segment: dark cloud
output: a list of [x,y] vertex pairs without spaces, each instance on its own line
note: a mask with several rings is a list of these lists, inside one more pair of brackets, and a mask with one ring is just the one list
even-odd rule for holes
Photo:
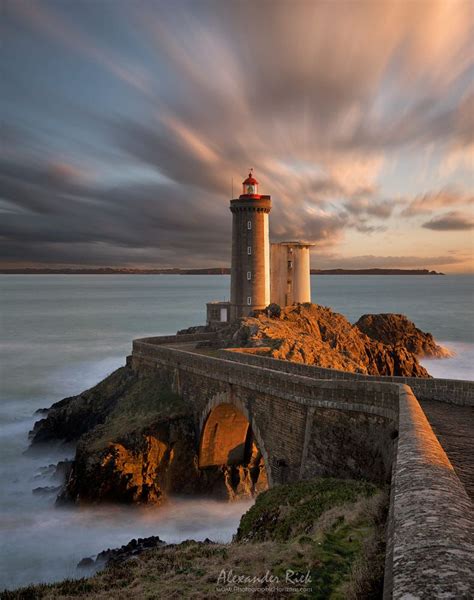
[[432,219],[422,225],[424,228],[439,231],[464,231],[474,229],[474,219],[470,216],[457,212],[453,211]]
[[[379,2],[338,3],[277,0],[252,4],[207,1],[137,2],[96,3],[84,11],[79,3],[21,1],[8,3],[3,27],[6,33],[0,69],[6,90],[2,97],[2,112],[9,123],[0,152],[0,247],[6,260],[98,265],[143,264],[226,264],[229,259],[230,214],[228,204],[233,178],[235,194],[247,167],[254,166],[263,192],[272,194],[274,206],[270,220],[274,239],[296,238],[314,241],[320,251],[333,248],[349,229],[368,234],[383,231],[396,206],[380,189],[377,181],[385,153],[412,145],[423,151],[434,143],[464,149],[474,126],[465,75],[471,63],[467,11],[461,3],[448,11],[440,1],[421,7],[415,3]],[[402,211],[405,217],[456,204],[446,191],[439,199],[417,197]]]

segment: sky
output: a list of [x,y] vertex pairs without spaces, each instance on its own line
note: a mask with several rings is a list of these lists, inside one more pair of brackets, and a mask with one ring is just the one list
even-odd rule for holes
[[312,264],[313,268],[426,268],[450,272],[474,272],[474,3],[469,0],[304,0],[129,1],[121,0],[0,0],[0,116],[0,251],[2,267],[210,267],[229,266],[231,229],[230,197],[238,194],[250,166],[260,183],[260,192],[272,195],[271,241],[300,240],[313,241]]

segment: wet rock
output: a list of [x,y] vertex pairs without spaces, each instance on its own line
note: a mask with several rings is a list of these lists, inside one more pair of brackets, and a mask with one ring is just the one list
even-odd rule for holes
[[34,415],[47,415],[49,410],[48,408],[39,408],[41,409],[37,409],[34,413]]
[[33,488],[32,493],[36,495],[47,495],[51,494],[56,493],[60,490],[61,486],[40,486],[40,487]]
[[187,494],[197,493],[200,489],[199,472],[196,465],[196,450],[194,425],[191,417],[178,418],[163,420],[142,430],[134,431],[102,446],[96,447],[94,436],[86,436],[78,445],[75,460],[65,487],[58,497],[58,504],[70,502],[112,502],[146,504],[162,504],[170,494],[178,493]]
[[262,456],[257,446],[253,442],[249,459],[242,464],[238,465],[226,465],[222,467],[227,496],[230,500],[234,500],[244,498],[252,498],[268,488],[268,481],[264,461]]
[[95,562],[93,558],[91,557],[85,557],[77,564],[77,568],[82,569],[88,569],[94,566]]
[[132,370],[126,367],[122,367],[94,387],[76,396],[66,398],[52,405],[48,412],[46,417],[37,421],[29,435],[32,444],[37,445],[59,440],[65,442],[76,441],[80,436],[94,428],[99,424],[103,423],[124,390],[136,377]]
[[73,461],[68,459],[60,461],[55,465],[53,475],[52,473],[52,478],[59,481],[63,482],[67,480],[72,469]]
[[138,555],[147,550],[165,546],[166,542],[160,539],[159,536],[149,536],[151,537],[143,538],[133,539],[127,544],[115,549],[108,549],[99,553],[97,556],[95,563],[107,564],[111,562],[122,562],[130,559]]
[[51,463],[51,464],[40,467],[34,477],[36,479],[42,479],[46,477],[53,477],[55,473],[56,467],[55,463]]
[[208,331],[212,331],[211,330],[208,326],[199,325],[201,326],[193,326],[180,330],[177,331],[177,335],[183,335],[190,334],[203,333]]

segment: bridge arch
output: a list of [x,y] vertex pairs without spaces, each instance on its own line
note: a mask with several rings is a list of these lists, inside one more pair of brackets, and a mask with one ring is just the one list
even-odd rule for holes
[[217,393],[207,404],[201,414],[199,426],[199,467],[204,468],[209,466],[234,465],[241,465],[248,459],[256,447],[262,456],[269,486],[271,487],[273,483],[272,473],[265,442],[251,410],[240,399],[236,398],[230,393]]

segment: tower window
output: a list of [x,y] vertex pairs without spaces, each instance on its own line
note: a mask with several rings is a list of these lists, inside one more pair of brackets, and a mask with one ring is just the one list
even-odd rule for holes
[[247,271],[247,280],[251,280],[252,276],[252,275],[251,271]]
[[250,221],[247,221],[247,229],[250,230],[252,229],[252,221],[248,220]]
[[288,262],[288,269],[292,269],[293,267],[293,262],[294,261],[290,260]]
[[252,300],[251,296],[248,296],[247,299],[247,305],[251,305],[252,304]]
[[247,248],[247,254],[250,255],[252,254],[252,248],[253,247],[249,246]]

